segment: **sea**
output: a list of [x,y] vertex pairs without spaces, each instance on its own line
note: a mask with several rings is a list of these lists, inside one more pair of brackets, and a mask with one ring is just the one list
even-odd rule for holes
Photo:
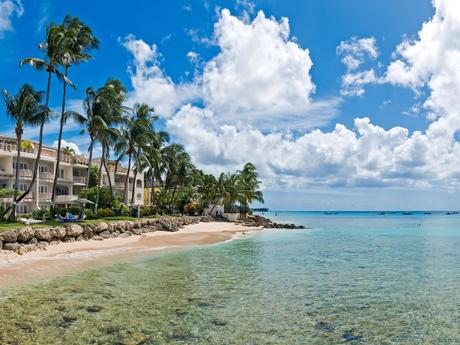
[[304,225],[306,229],[292,230],[270,230],[223,243],[148,255],[31,284],[0,289],[0,344],[289,344],[460,344],[460,214],[443,212],[297,212],[275,211],[262,214],[277,222]]

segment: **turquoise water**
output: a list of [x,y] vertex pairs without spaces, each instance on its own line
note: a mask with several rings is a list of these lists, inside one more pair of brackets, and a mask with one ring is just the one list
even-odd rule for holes
[[421,213],[404,216],[400,214],[353,213],[326,215],[321,213],[279,212],[267,214],[276,221],[293,222],[311,227],[306,230],[270,231],[242,240],[142,258],[138,260],[70,275],[32,286],[3,290],[0,297],[0,344],[343,344],[460,344],[460,216],[440,213],[428,215]]

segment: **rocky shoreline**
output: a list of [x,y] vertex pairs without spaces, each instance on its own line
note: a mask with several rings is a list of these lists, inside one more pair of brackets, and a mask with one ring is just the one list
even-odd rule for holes
[[179,217],[158,217],[153,219],[147,218],[131,221],[118,221],[102,222],[91,224],[63,224],[62,226],[34,228],[27,226],[19,229],[11,230],[0,233],[0,250],[11,251],[21,255],[37,250],[44,250],[50,245],[57,244],[63,242],[70,242],[88,240],[101,240],[119,237],[128,237],[156,231],[165,231],[174,232],[187,225],[196,224],[202,222],[211,222],[215,219],[206,216],[200,217],[181,216]]
[[[101,240],[119,237],[128,237],[158,231],[163,231],[174,232],[187,225],[196,224],[202,222],[212,222],[216,220],[208,216],[182,216],[170,217],[144,218],[138,220],[101,222],[92,224],[64,224],[60,226],[33,228],[29,226],[25,226],[19,229],[11,230],[0,233],[0,250],[12,252],[22,255],[35,250],[45,250],[48,246],[64,242],[69,242],[89,240]],[[243,221],[238,222],[245,226],[252,227],[257,227],[267,229],[302,229],[305,227],[292,224],[281,224],[274,222],[267,218],[256,215],[254,216],[250,215]]]
[[243,225],[253,227],[262,227],[266,229],[305,229],[305,227],[301,225],[289,224],[276,223],[267,218],[257,215],[251,215],[247,217],[247,218],[243,223]]

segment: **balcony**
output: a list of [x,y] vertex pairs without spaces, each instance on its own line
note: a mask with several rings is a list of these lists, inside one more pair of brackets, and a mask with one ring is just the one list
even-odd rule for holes
[[[24,178],[32,178],[33,172],[31,169],[20,169],[19,172],[19,177]],[[13,176],[17,175],[16,174],[16,169],[14,169],[13,172]]]
[[39,202],[43,202],[50,201],[51,199],[51,193],[35,193],[34,196],[37,196],[38,194],[38,200]]
[[86,177],[84,176],[74,176],[73,179],[74,183],[79,184],[86,184]]
[[79,198],[77,197],[79,196],[69,195],[56,195],[56,203],[69,203],[74,201]]
[[39,179],[46,180],[53,180],[54,178],[54,174],[50,172],[41,172],[39,176],[41,178]]

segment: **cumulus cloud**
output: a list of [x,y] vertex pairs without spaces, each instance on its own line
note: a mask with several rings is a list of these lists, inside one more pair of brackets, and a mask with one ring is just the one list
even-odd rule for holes
[[358,68],[368,60],[375,60],[379,54],[376,45],[376,41],[375,37],[363,38],[352,37],[350,40],[342,41],[336,49],[337,55],[342,57],[342,61],[346,68],[346,72],[342,77],[342,85],[341,94],[347,96],[362,96],[365,92],[364,87],[366,84],[375,83],[379,81],[373,68],[363,71],[357,71]]
[[276,186],[295,187],[313,185],[354,187],[359,186],[407,186],[422,187],[430,185],[448,184],[454,186],[460,173],[460,145],[451,138],[429,136],[419,132],[410,133],[406,128],[396,127],[387,130],[371,123],[370,118],[359,118],[354,121],[355,128],[351,130],[340,124],[336,125],[334,130],[330,132],[315,130],[297,137],[293,137],[287,133],[275,132],[264,134],[259,129],[249,126],[219,125],[215,120],[214,114],[210,110],[186,105],[167,123],[168,128],[187,148],[198,165],[216,173],[223,170],[230,170],[240,167],[242,162],[253,161],[261,172],[266,187]]
[[174,112],[183,102],[192,100],[196,98],[199,91],[195,84],[181,84],[177,85],[164,73],[160,67],[160,55],[155,44],[150,45],[132,35],[128,35],[126,38],[120,41],[125,48],[133,55],[133,60],[128,70],[134,91],[130,94],[129,101],[130,104],[139,103],[146,103],[154,105],[157,113],[166,117],[171,116]]
[[[75,154],[80,155],[81,153],[79,148],[78,145],[72,142],[69,142],[63,139],[61,142],[61,147],[62,149],[68,147],[74,150]],[[55,141],[52,146],[55,148],[59,147],[58,146],[58,141]]]
[[8,31],[13,31],[12,20],[13,16],[18,18],[22,16],[24,12],[24,9],[21,0],[0,0],[0,39],[3,38],[4,33]]

